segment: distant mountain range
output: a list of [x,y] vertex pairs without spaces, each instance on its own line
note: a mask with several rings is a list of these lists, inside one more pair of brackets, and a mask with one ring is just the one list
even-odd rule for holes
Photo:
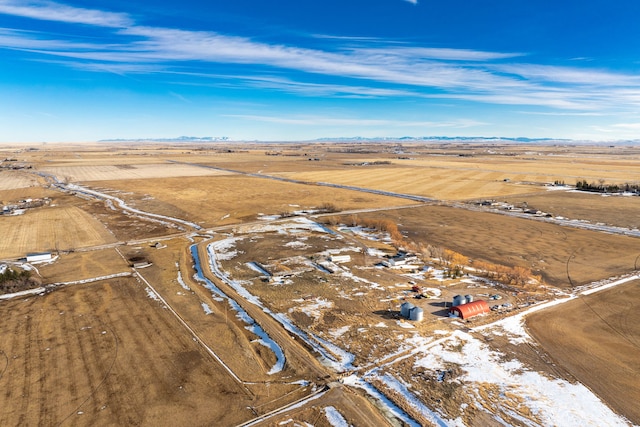
[[565,143],[574,141],[568,139],[548,138],[532,138],[520,137],[516,138],[504,137],[470,137],[458,136],[454,137],[442,136],[428,136],[418,137],[404,136],[402,137],[371,137],[373,138],[361,137],[333,138],[320,138],[315,141],[349,141],[354,142],[361,141],[366,142],[383,141],[387,141],[391,142],[396,141],[400,142],[405,141],[425,142],[425,141],[448,142],[454,142],[458,141],[463,142],[523,142],[527,143],[538,142],[558,142]]
[[184,142],[188,143],[197,142],[212,142],[227,141],[230,139],[227,137],[207,137],[182,136],[175,138],[145,138],[127,139],[127,138],[99,140],[98,142],[173,142],[177,143]]
[[413,142],[440,142],[483,143],[542,143],[547,144],[551,143],[564,144],[624,144],[633,145],[640,144],[640,139],[628,140],[604,141],[577,140],[557,138],[500,137],[485,137],[479,136],[475,137],[459,136],[452,137],[446,136],[431,136],[413,137],[409,136],[397,137],[339,137],[319,138],[311,140],[281,140],[277,141],[261,140],[236,140],[225,136],[219,137],[211,137],[182,136],[173,138],[144,138],[128,139],[124,138],[116,139],[104,139],[97,142],[154,142],[177,143],[198,143],[221,142],[266,142],[270,143],[305,142]]

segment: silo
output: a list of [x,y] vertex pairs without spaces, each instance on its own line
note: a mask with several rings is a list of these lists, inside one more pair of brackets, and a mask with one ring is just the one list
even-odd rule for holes
[[414,308],[415,306],[412,304],[408,302],[404,302],[401,306],[401,311],[400,309],[401,316],[406,317],[404,318],[409,318],[409,314],[410,310]]
[[469,295],[465,295],[464,298],[465,298],[467,303],[473,302],[474,301],[473,296],[468,294]]
[[415,307],[409,311],[409,319],[415,321],[422,321],[423,319],[423,309],[418,307]]
[[466,297],[464,297],[460,295],[455,295],[457,296],[454,296],[452,305],[453,307],[464,304],[467,302],[465,298]]

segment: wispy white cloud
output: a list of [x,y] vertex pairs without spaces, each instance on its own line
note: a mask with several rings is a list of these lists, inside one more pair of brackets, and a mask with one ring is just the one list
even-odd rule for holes
[[374,49],[366,48],[357,48],[352,50],[361,55],[376,55],[380,56],[385,55],[398,58],[409,59],[414,61],[423,60],[469,61],[490,61],[500,59],[507,59],[517,57],[526,56],[522,53],[511,53],[493,52],[465,49],[437,48],[411,47],[392,47],[388,49],[378,47]]
[[410,127],[437,128],[465,128],[488,125],[486,123],[474,120],[465,119],[461,119],[450,121],[413,121],[382,119],[341,118],[322,116],[295,116],[291,117],[256,115],[236,114],[229,114],[224,117],[239,118],[245,120],[250,120],[262,122],[281,124],[309,126],[350,126],[373,127],[385,127],[406,128]]
[[640,76],[636,75],[609,72],[604,70],[590,69],[532,64],[503,64],[492,67],[502,72],[517,75],[527,79],[558,83],[565,83],[575,85],[582,84],[592,86],[640,86]]
[[405,1],[410,3],[416,5],[418,4],[418,0],[405,0]]
[[589,116],[600,116],[611,115],[598,112],[572,112],[550,111],[545,112],[537,111],[519,111],[516,113],[523,114],[531,115],[554,116],[582,116],[580,117]]
[[[22,30],[0,29],[0,47],[56,57],[70,66],[87,70],[121,73],[167,73],[203,76],[217,74],[224,79],[234,79],[245,87],[275,90],[307,96],[441,98],[494,104],[543,106],[555,109],[592,113],[624,107],[640,108],[640,76],[594,69],[509,62],[514,58],[525,57],[522,53],[394,45],[383,41],[349,38],[347,47],[338,39],[332,50],[260,42],[244,37],[222,34],[210,31],[195,31],[138,25],[126,14],[67,6],[59,3],[38,1],[0,0],[0,13],[70,23],[114,28],[110,39],[64,37]],[[248,66],[252,74],[222,76],[226,65]],[[273,77],[277,70],[295,77]]]
[[26,0],[0,0],[0,13],[41,20],[109,27],[125,27],[133,24],[131,18],[126,13],[117,13],[98,10],[74,7],[50,1]]
[[629,130],[640,131],[640,122],[635,122],[633,123],[620,123],[612,125],[613,127],[618,128],[625,129]]

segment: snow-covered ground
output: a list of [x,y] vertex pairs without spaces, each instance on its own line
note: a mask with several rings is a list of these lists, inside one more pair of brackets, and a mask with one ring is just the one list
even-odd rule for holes
[[[333,344],[313,334],[304,332],[294,324],[292,320],[284,313],[274,313],[263,304],[258,297],[250,293],[240,281],[235,280],[226,272],[222,269],[218,261],[220,258],[229,259],[229,253],[234,251],[234,242],[238,239],[234,237],[230,237],[211,243],[207,247],[207,252],[209,256],[209,264],[212,272],[220,279],[230,286],[247,301],[258,306],[266,313],[282,324],[285,329],[299,338],[320,354],[320,361],[340,372],[352,369],[352,363],[355,356]],[[312,231],[323,233],[327,232],[325,228],[305,218],[294,218],[290,229],[298,229],[302,225],[307,232]],[[323,303],[322,301],[310,302],[310,315],[314,310],[318,310]],[[266,231],[273,231],[267,226]],[[265,227],[257,229],[263,231]]]
[[342,415],[335,407],[331,406],[326,406],[324,410],[327,421],[334,427],[348,427],[350,426]]
[[[477,408],[485,411],[494,418],[496,424],[509,425],[510,419],[527,426],[544,426],[548,425],[579,426],[585,425],[616,426],[628,425],[628,421],[617,415],[588,389],[579,383],[575,384],[534,371],[512,356],[493,350],[474,335],[488,333],[505,335],[515,345],[531,340],[523,325],[524,317],[530,313],[574,299],[576,295],[567,295],[563,298],[532,306],[525,311],[490,324],[475,328],[471,332],[438,330],[431,337],[421,335],[410,322],[397,322],[406,332],[395,336],[402,343],[394,354],[389,354],[370,370],[359,375],[353,369],[354,355],[318,335],[299,329],[286,314],[272,312],[240,282],[235,280],[219,266],[218,259],[233,259],[235,236],[208,245],[209,261],[214,274],[231,286],[246,300],[256,305],[283,325],[283,327],[317,351],[322,361],[339,372],[353,372],[343,381],[349,385],[362,388],[379,403],[385,410],[408,425],[419,425],[380,392],[372,383],[381,383],[413,409],[438,426],[464,426],[462,418],[452,419],[432,408],[413,390],[410,382],[394,374],[394,364],[410,358],[415,368],[437,371],[447,370],[452,364],[458,365],[462,374],[454,380],[463,382]],[[276,232],[291,235],[313,232],[327,233],[326,229],[305,218],[295,218],[283,223],[252,226],[251,233]],[[331,301],[316,298],[302,301],[296,309],[316,318],[332,306]],[[381,286],[371,280],[360,278],[347,266],[336,266],[334,275],[371,287]],[[635,279],[640,276],[630,276],[611,282],[595,284],[578,290],[584,295]],[[328,338],[338,339],[349,330],[350,325],[328,330]],[[326,255],[350,251],[360,251],[362,248],[346,247],[324,251]],[[428,273],[441,281],[447,280],[443,271],[431,269]],[[498,395],[490,397],[491,401],[483,402],[486,388],[497,391]],[[343,425],[338,417],[329,419],[329,409],[326,415],[332,425]],[[429,293],[440,296],[441,292],[436,288],[428,288]],[[344,297],[355,296],[356,287]],[[383,321],[378,327],[388,327]],[[364,236],[366,232],[358,230]]]
[[[531,370],[518,360],[491,349],[483,342],[466,332],[454,331],[449,337],[424,346],[416,356],[414,366],[436,371],[445,370],[452,364],[458,365],[464,373],[459,379],[474,395],[476,402],[483,403],[530,426],[584,426],[588,425],[607,426],[627,426],[628,421],[617,415],[586,387],[579,383],[573,384],[561,379],[553,379],[536,371]],[[501,399],[484,402],[480,387],[496,387]],[[413,402],[416,396],[407,388],[402,392],[387,376],[381,376],[382,381],[391,383],[394,390],[401,392],[408,402]],[[498,422],[499,415],[494,414]]]

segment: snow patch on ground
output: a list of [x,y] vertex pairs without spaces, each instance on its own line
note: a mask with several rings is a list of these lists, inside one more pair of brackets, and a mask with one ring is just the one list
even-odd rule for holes
[[310,247],[310,246],[305,243],[304,243],[301,238],[300,240],[292,241],[285,244],[283,245],[286,247],[294,249],[306,249]]
[[186,290],[190,291],[191,290],[190,288],[184,281],[180,271],[178,271],[177,280],[181,287]]
[[204,302],[202,302],[201,305],[206,315],[212,314],[213,312],[209,306],[209,305]]
[[405,402],[406,402],[426,418],[433,424],[440,427],[448,427],[453,426],[466,427],[460,420],[448,420],[442,417],[437,413],[422,403],[407,387],[407,386],[395,378],[388,374],[383,374],[385,375],[375,377],[384,383],[386,387],[403,396]]
[[146,287],[145,290],[149,298],[150,298],[156,301],[160,301],[160,299],[157,295],[150,287]]
[[228,260],[232,259],[237,255],[237,251],[231,249],[235,248],[236,242],[244,240],[244,238],[240,237],[228,237],[228,238],[217,241],[209,245],[212,246],[216,252],[216,256],[218,260]]
[[445,369],[447,364],[457,364],[465,373],[460,379],[476,391],[477,398],[482,399],[477,387],[481,384],[499,387],[503,401],[491,403],[515,418],[523,417],[512,408],[524,406],[536,416],[538,422],[531,422],[525,416],[526,424],[541,425],[582,426],[587,425],[610,426],[626,426],[627,422],[616,414],[602,402],[588,389],[580,383],[573,384],[560,379],[551,379],[535,371],[528,370],[520,361],[508,358],[503,354],[491,349],[481,341],[462,331],[455,331],[449,338],[437,341],[422,351],[414,366],[434,370]]
[[331,406],[326,406],[324,410],[327,421],[334,427],[348,427],[350,426],[342,415],[335,407]]
[[402,321],[398,320],[397,322],[396,320],[397,325],[401,327],[402,328],[409,329],[413,329],[414,327],[413,325],[407,322]]
[[350,328],[350,326],[349,325],[339,328],[330,330],[329,333],[333,338],[338,338],[345,334]]
[[353,387],[357,387],[362,389],[380,404],[383,410],[388,416],[397,418],[407,426],[412,427],[420,427],[420,425],[411,418],[406,413],[387,398],[378,390],[373,386],[355,375],[350,375],[343,380],[344,383]]
[[317,320],[321,317],[322,309],[327,309],[333,307],[333,302],[327,300],[322,298],[316,298],[312,300],[307,300],[308,303],[300,306],[296,308],[297,311],[301,311],[307,315],[307,316],[315,318]]

